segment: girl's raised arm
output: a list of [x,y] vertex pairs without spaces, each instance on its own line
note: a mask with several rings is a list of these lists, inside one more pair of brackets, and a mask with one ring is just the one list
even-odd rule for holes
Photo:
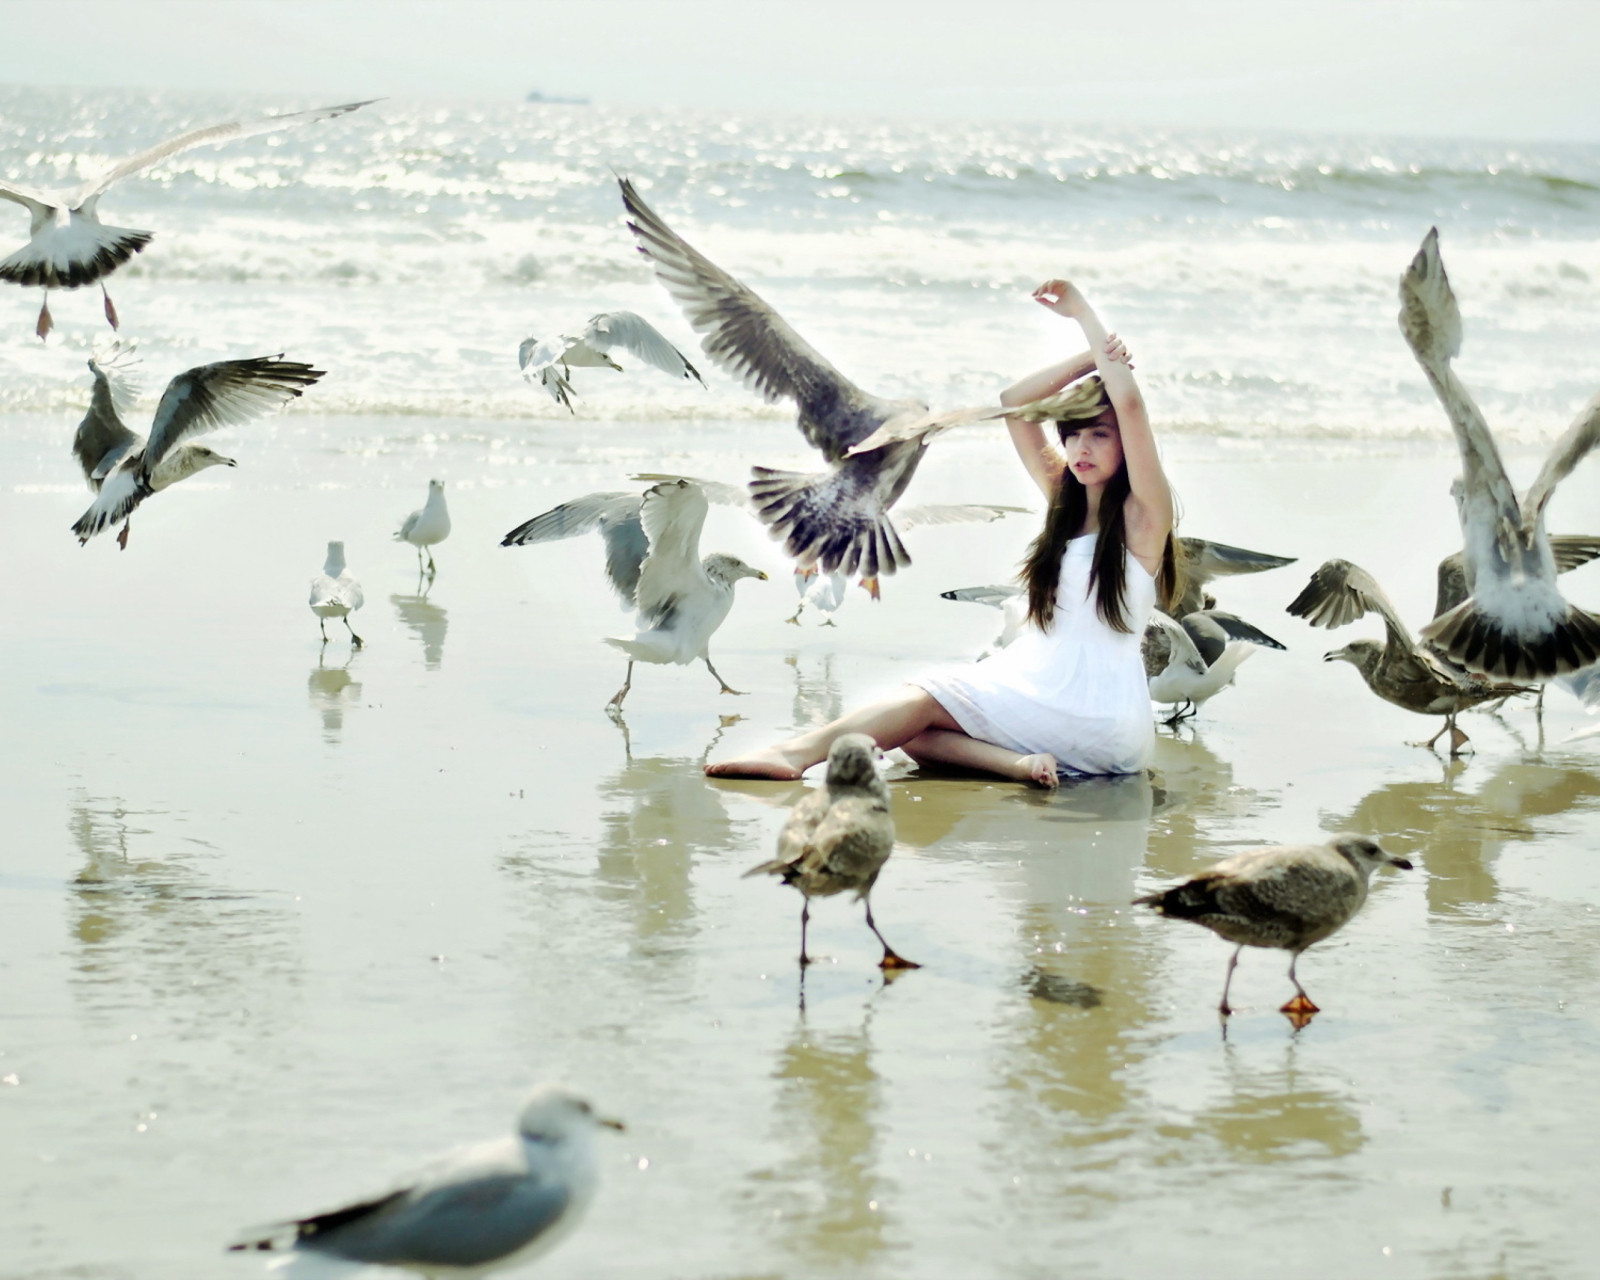
[[1159,560],[1174,522],[1174,499],[1162,466],[1145,405],[1129,364],[1106,352],[1119,344],[1109,338],[1103,324],[1077,288],[1066,280],[1053,279],[1040,286],[1033,295],[1045,307],[1079,322],[1095,356],[1095,365],[1116,414],[1131,490],[1126,509],[1129,548],[1144,561]]

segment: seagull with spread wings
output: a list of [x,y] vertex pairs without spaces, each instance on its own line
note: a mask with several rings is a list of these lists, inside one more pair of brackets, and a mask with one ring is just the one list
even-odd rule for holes
[[516,546],[563,539],[598,529],[606,544],[608,577],[622,601],[638,610],[638,630],[632,638],[608,637],[606,642],[628,654],[625,682],[607,705],[619,709],[630,690],[634,662],[685,665],[699,658],[718,681],[721,693],[740,694],[723,680],[709,658],[709,642],[732,608],[735,582],[746,577],[767,580],[767,574],[730,555],[717,553],[699,557],[699,538],[709,507],[704,491],[685,478],[656,484],[642,494],[596,493],[559,506],[520,525],[503,537],[501,546]]
[[142,439],[122,425],[105,371],[91,360],[97,379],[94,398],[73,447],[97,496],[94,503],[72,527],[81,544],[119,522],[125,522],[118,543],[126,547],[128,517],[147,497],[209,466],[236,464],[205,448],[188,443],[192,437],[227,426],[245,423],[283,407],[324,375],[305,363],[284,361],[281,354],[197,366],[171,379],[158,405],[148,439]]
[[1557,485],[1600,443],[1600,393],[1591,398],[1550,452],[1537,478],[1519,501],[1483,416],[1450,364],[1462,345],[1462,319],[1439,253],[1437,228],[1431,229],[1400,283],[1400,328],[1453,426],[1464,471],[1453,487],[1463,535],[1465,581],[1472,595],[1428,624],[1421,633],[1454,661],[1486,676],[1511,680],[1544,680],[1600,661],[1600,617],[1571,606],[1561,595],[1556,582],[1558,570],[1545,529],[1545,509]]
[[[1446,723],[1429,741],[1412,744],[1432,748],[1442,734],[1449,732],[1452,757],[1470,740],[1455,722],[1463,710],[1533,690],[1527,686],[1493,681],[1460,667],[1430,642],[1414,639],[1385,593],[1370,574],[1347,560],[1332,559],[1319,566],[1306,587],[1286,609],[1291,615],[1305,618],[1312,626],[1334,629],[1372,613],[1381,617],[1387,630],[1384,642],[1363,638],[1324,655],[1324,661],[1346,661],[1356,668],[1373,693],[1392,704],[1422,715],[1443,715]],[[1439,568],[1441,604],[1447,604],[1455,567],[1449,558]]]
[[369,104],[370,100],[248,121],[219,124],[188,131],[128,158],[78,188],[58,191],[35,189],[0,178],[0,196],[26,208],[31,217],[30,240],[24,247],[0,260],[0,280],[28,287],[39,286],[46,290],[35,332],[43,340],[54,325],[47,305],[50,288],[75,289],[101,280],[106,319],[114,330],[119,326],[117,314],[102,281],[151,241],[152,232],[103,225],[98,216],[98,202],[111,186],[174,155],[197,146],[222,143],[342,115]]
[[1142,652],[1151,700],[1176,708],[1165,722],[1169,728],[1198,713],[1199,706],[1233,683],[1238,666],[1255,652],[1254,646],[1283,650],[1286,646],[1233,614],[1215,610],[1197,610],[1177,618],[1155,609],[1142,639]]
[[682,239],[644,202],[628,179],[619,179],[628,222],[642,253],[702,339],[702,347],[711,360],[771,402],[790,399],[797,405],[799,430],[829,466],[825,472],[799,473],[754,466],[749,489],[759,518],[801,566],[819,565],[824,572],[861,573],[869,581],[911,563],[889,512],[910,483],[926,444],[916,433],[868,453],[852,455],[852,448],[887,424],[958,423],[1002,416],[1008,411],[998,406],[933,414],[918,400],[887,400],[858,388],[795,332],[769,304]]
[[619,347],[672,377],[705,383],[697,369],[653,325],[631,311],[616,311],[594,315],[578,333],[564,333],[541,339],[529,337],[520,344],[518,354],[522,375],[530,384],[538,382],[555,402],[572,411],[570,373],[571,367],[602,367],[621,372],[622,368],[609,354]]

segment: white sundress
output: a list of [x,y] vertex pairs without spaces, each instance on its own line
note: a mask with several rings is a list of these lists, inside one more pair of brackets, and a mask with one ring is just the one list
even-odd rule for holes
[[1054,620],[1047,632],[1029,624],[1011,645],[983,662],[940,667],[909,682],[932,695],[969,736],[1024,754],[1049,752],[1066,771],[1085,774],[1137,773],[1147,767],[1154,745],[1154,725],[1141,651],[1142,636],[1155,604],[1156,581],[1132,554],[1126,556],[1125,601],[1130,633],[1117,632],[1101,621],[1088,586],[1097,533],[1072,538],[1063,556]]

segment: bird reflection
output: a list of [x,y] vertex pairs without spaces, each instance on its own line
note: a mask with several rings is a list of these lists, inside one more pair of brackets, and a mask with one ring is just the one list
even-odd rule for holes
[[447,610],[429,600],[428,595],[432,585],[432,579],[419,579],[417,591],[408,595],[395,594],[390,596],[390,602],[396,609],[399,619],[422,643],[425,669],[437,670],[442,662],[442,653],[449,625]]
[[1282,1061],[1264,1069],[1245,1068],[1231,1044],[1225,1051],[1230,1092],[1226,1100],[1198,1114],[1190,1124],[1173,1126],[1173,1136],[1190,1143],[1196,1137],[1208,1137],[1223,1146],[1233,1158],[1255,1164],[1298,1162],[1310,1155],[1342,1157],[1358,1152],[1366,1143],[1356,1103],[1343,1091],[1326,1082],[1304,1079],[1295,1064],[1296,1044],[1287,1044]]
[[1241,819],[1258,810],[1259,796],[1254,790],[1234,786],[1232,763],[1219,758],[1206,744],[1199,729],[1182,738],[1157,735],[1152,763],[1160,799],[1159,811],[1152,825],[1150,841],[1150,870],[1166,877],[1188,874],[1193,868],[1197,851],[1204,851],[1211,843],[1210,832],[1216,828],[1216,818]]
[[762,1200],[770,1200],[774,1225],[785,1247],[803,1266],[834,1274],[845,1269],[856,1274],[886,1248],[884,1201],[889,1190],[878,1169],[880,1141],[878,1126],[884,1088],[873,1066],[869,1009],[859,1030],[813,1031],[802,1016],[788,1042],[780,1049],[772,1074],[778,1085],[771,1139],[787,1153],[775,1166],[752,1173]]
[[349,669],[361,651],[352,648],[341,665],[327,666],[325,653],[319,653],[318,665],[311,670],[308,680],[310,704],[322,717],[324,740],[331,744],[338,744],[344,725],[345,708],[359,706],[362,693],[362,685],[355,680]]
[[618,712],[611,717],[622,733],[625,763],[621,769],[601,782],[598,791],[602,804],[598,873],[604,895],[631,904],[638,941],[680,946],[693,934],[695,914],[691,894],[693,860],[697,855],[745,849],[746,841],[724,806],[720,793],[702,775],[703,763],[736,716],[725,716],[698,759],[682,757],[634,757],[627,723]]
[[1505,762],[1473,793],[1457,788],[1467,766],[1459,759],[1447,765],[1438,781],[1421,780],[1392,783],[1372,791],[1345,815],[1323,817],[1326,829],[1355,831],[1381,837],[1386,848],[1424,862],[1427,872],[1427,896],[1430,913],[1455,913],[1495,903],[1500,893],[1491,866],[1508,843],[1533,840],[1541,833],[1533,820],[1600,806],[1600,779],[1590,769],[1535,762]]
[[[282,1022],[281,995],[292,986],[298,967],[295,949],[284,939],[284,913],[247,895],[215,886],[197,864],[212,848],[193,836],[177,837],[168,828],[182,829],[185,816],[131,808],[120,800],[80,794],[68,810],[68,830],[83,859],[68,901],[69,930],[75,944],[76,991],[90,1007],[119,1016],[144,1006],[186,1026],[186,1032],[214,1039],[229,1027],[250,1026],[269,1036]],[[155,858],[140,852],[151,845],[185,850]]]
[[795,689],[793,705],[793,728],[798,731],[828,723],[840,717],[844,711],[841,687],[833,671],[835,654],[829,653],[804,659],[797,653],[791,653],[783,660],[795,671]]

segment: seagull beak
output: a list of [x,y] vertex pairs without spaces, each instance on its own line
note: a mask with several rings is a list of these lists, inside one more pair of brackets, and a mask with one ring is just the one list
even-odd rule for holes
[[755,576],[760,580],[765,581],[769,580],[769,576],[766,572],[758,570]]
[[1389,860],[1390,864],[1395,867],[1400,869],[1409,870],[1413,869],[1413,864],[1408,860],[1404,858],[1390,855]]
[[221,458],[222,463],[230,467],[237,467],[237,460],[230,458]]
[[601,1126],[620,1132],[626,1132],[626,1125],[621,1121],[613,1118],[605,1117],[597,1117],[596,1122]]
[[1324,655],[1322,660],[1325,662],[1340,660],[1343,651],[1337,650],[1329,652]]

